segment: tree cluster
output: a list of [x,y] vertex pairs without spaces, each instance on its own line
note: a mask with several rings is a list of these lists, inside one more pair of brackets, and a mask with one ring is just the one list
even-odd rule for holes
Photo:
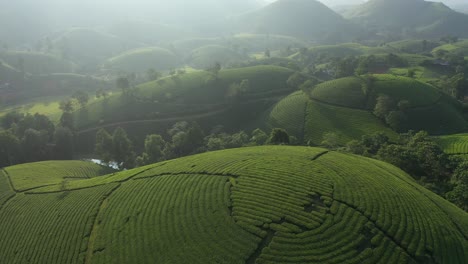
[[401,134],[399,140],[395,143],[390,142],[389,138],[384,133],[379,133],[363,136],[360,141],[356,140],[350,141],[346,146],[345,150],[352,153],[378,159],[392,164],[400,168],[412,176],[426,187],[450,200],[458,206],[466,210],[468,209],[468,196],[466,191],[468,187],[467,175],[468,161],[460,157],[446,155],[438,144],[431,139],[427,132],[422,131],[417,133],[411,131],[407,133]]
[[185,121],[174,124],[166,133],[167,141],[162,135],[156,134],[147,135],[144,144],[143,152],[137,158],[135,154],[134,145],[123,128],[118,128],[111,134],[103,129],[99,130],[96,134],[95,154],[105,163],[114,162],[118,165],[120,169],[129,169],[135,166],[142,166],[162,161],[204,152],[235,148],[250,146],[256,146],[269,144],[274,145],[284,145],[297,143],[297,139],[289,136],[287,132],[283,129],[273,129],[269,135],[261,129],[256,129],[249,134],[243,131],[237,133],[231,134],[224,132],[221,127],[214,128],[209,135],[206,135],[199,125],[195,122],[190,123]]
[[16,164],[54,159],[67,160],[73,158],[74,152],[74,143],[73,132],[67,127],[60,126],[56,127],[47,116],[36,114],[34,115],[15,112],[7,113],[1,120],[1,124],[4,130],[0,130],[0,167],[10,166]]

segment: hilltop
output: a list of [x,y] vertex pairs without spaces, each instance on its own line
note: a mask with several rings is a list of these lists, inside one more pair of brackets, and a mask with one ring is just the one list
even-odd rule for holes
[[439,37],[448,35],[463,36],[468,36],[468,34],[465,29],[468,22],[468,15],[456,12],[442,3],[438,3],[421,0],[371,0],[344,13],[344,17],[349,19],[357,23],[379,30],[388,30],[399,33],[407,34],[412,36]]
[[323,4],[315,0],[279,0],[258,10],[253,11],[232,19],[238,24],[237,26],[240,31],[258,33],[263,33],[284,35],[297,37],[310,40],[338,41],[349,36],[354,29],[345,19]]
[[[376,74],[369,77],[348,77],[325,82],[314,87],[310,93],[306,95],[301,91],[293,93],[276,104],[267,119],[271,127],[282,127],[305,143],[320,145],[326,133],[336,133],[340,144],[344,144],[353,139],[359,139],[363,136],[377,132],[382,132],[392,139],[397,139],[396,132],[412,130],[424,130],[434,134],[449,134],[465,131],[468,127],[468,122],[464,119],[460,103],[444,94],[432,85],[410,78],[385,74]],[[396,121],[391,121],[377,117],[374,113],[377,97],[387,95],[392,109],[398,117]],[[408,105],[404,108],[398,107],[403,100]],[[369,81],[373,83],[369,89]]]
[[160,71],[169,70],[174,68],[179,65],[179,61],[175,54],[168,50],[158,47],[145,47],[127,51],[109,59],[105,62],[104,67],[114,70],[128,72],[145,72],[150,69],[154,69]]
[[[378,263],[462,263],[468,258],[468,218],[465,212],[420,186],[410,177],[399,169],[385,163],[361,157],[316,148],[296,147],[256,147],[208,153],[160,163],[137,169],[99,177],[60,182],[44,187],[32,177],[20,181],[16,172],[8,168],[0,173],[0,247],[2,263],[22,262],[47,263],[249,263]],[[17,188],[21,184],[28,183],[28,189]],[[87,175],[76,171],[75,176]],[[31,176],[37,174],[33,169]]]

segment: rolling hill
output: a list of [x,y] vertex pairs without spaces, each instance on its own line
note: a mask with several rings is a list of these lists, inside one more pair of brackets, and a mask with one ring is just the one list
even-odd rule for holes
[[297,37],[308,40],[319,40],[331,42],[335,42],[348,38],[355,29],[346,20],[323,4],[315,0],[278,0],[258,10],[233,18],[231,22],[237,27],[237,31],[244,32],[268,34],[276,34]]
[[311,94],[312,99],[326,104],[343,107],[372,111],[375,104],[375,96],[383,94],[389,96],[396,103],[400,101],[405,100],[409,102],[411,106],[406,112],[406,119],[404,122],[404,130],[424,130],[434,134],[450,134],[465,131],[468,127],[468,123],[463,117],[460,104],[455,100],[444,94],[431,85],[422,82],[414,79],[386,74],[377,74],[372,77],[373,81],[372,86],[372,94],[366,95],[363,89],[365,82],[365,78],[352,77],[325,82],[315,87]]
[[435,139],[436,141],[447,154],[456,155],[468,155],[468,134],[456,134],[452,135],[440,136]]
[[[223,125],[228,131],[242,129],[247,123],[251,123],[271,107],[285,95],[291,92],[285,83],[293,71],[287,68],[261,65],[257,66],[221,70],[217,77],[206,71],[196,71],[175,75],[152,82],[140,85],[133,90],[134,96],[131,98],[127,98],[118,93],[106,99],[89,104],[85,109],[81,109],[75,112],[75,124],[79,132],[80,142],[90,142],[86,153],[92,152],[95,133],[100,128],[107,128],[111,129],[119,126],[123,127],[133,136],[137,138],[143,138],[150,133],[163,133],[173,124],[179,121],[196,120],[202,127],[208,131],[217,125]],[[248,89],[235,97],[229,97],[232,84],[239,84],[244,80],[248,80]]]
[[164,71],[172,69],[179,65],[179,61],[175,54],[168,50],[158,47],[147,47],[143,48],[140,48],[128,51],[107,60],[103,67],[117,71],[132,72],[145,72],[150,69],[154,69],[158,71]]
[[19,70],[23,69],[26,73],[35,74],[41,74],[64,73],[70,73],[74,72],[77,66],[73,63],[67,60],[61,58],[57,56],[49,54],[37,52],[15,51],[7,51],[5,52],[0,52],[0,58],[8,64],[14,67]]
[[383,132],[393,140],[397,139],[397,134],[372,113],[375,105],[376,96],[383,94],[391,97],[395,104],[400,101],[405,100],[410,101],[410,107],[405,110],[405,118],[401,123],[402,131],[413,130],[425,130],[433,134],[451,134],[468,130],[468,122],[464,119],[460,104],[455,100],[448,97],[430,85],[410,78],[383,74],[373,75],[372,93],[366,95],[363,90],[366,82],[365,77],[349,77],[325,82],[316,86],[310,93],[309,97],[302,92],[296,92],[285,98],[276,104],[271,111],[267,120],[270,128],[278,127],[283,128],[304,143],[309,143],[315,145],[320,145],[326,133],[336,133],[340,144],[344,144],[353,139],[360,139],[363,135],[372,134],[376,132]]
[[344,17],[349,19],[357,23],[365,25],[370,28],[400,33],[406,33],[413,37],[417,36],[434,38],[449,35],[453,35],[463,37],[468,35],[465,29],[468,24],[468,15],[454,11],[442,3],[438,3],[420,0],[371,0],[344,13]]
[[378,132],[382,132],[392,139],[397,139],[397,134],[389,128],[369,111],[344,107],[316,101],[312,101],[301,91],[292,94],[279,102],[272,110],[267,120],[271,129],[277,127],[286,129],[291,135],[296,137],[304,143],[308,143],[312,145],[320,145],[325,134],[330,133],[335,133],[338,138],[339,144],[345,144],[351,140],[355,139],[359,139],[364,135],[372,134]]
[[402,171],[388,164],[365,158],[316,148],[296,147],[256,147],[209,153],[160,163],[137,169],[90,179],[82,179],[41,187],[33,170],[26,182],[30,190],[14,190],[19,183],[14,175],[0,171],[0,262],[5,263],[140,263],[368,263],[464,263],[468,256],[468,217],[466,213],[422,187]]
[[193,50],[188,60],[190,65],[195,68],[200,69],[205,69],[211,67],[217,63],[219,63],[223,66],[227,66],[234,63],[239,63],[246,59],[246,57],[235,51],[229,48],[219,45],[207,45]]
[[80,28],[71,28],[62,32],[51,39],[54,51],[64,55],[79,64],[89,67],[96,66],[104,60],[117,55],[125,51],[143,46],[142,44],[129,40],[121,39],[113,35],[86,28]]

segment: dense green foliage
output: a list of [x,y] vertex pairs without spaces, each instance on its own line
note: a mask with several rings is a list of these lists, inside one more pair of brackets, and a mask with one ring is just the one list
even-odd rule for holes
[[360,141],[355,140],[348,142],[346,150],[356,154],[362,155],[379,159],[390,163],[400,168],[412,176],[429,189],[445,197],[464,210],[468,210],[468,201],[465,194],[462,190],[466,188],[467,182],[463,171],[466,167],[466,158],[459,156],[450,156],[444,152],[437,142],[432,140],[426,132],[422,131],[417,133],[411,131],[400,136],[396,143],[391,143],[388,137],[381,133],[363,136]]
[[426,263],[433,260],[438,263],[462,263],[467,257],[467,214],[421,187],[403,172],[387,164],[373,160],[314,148],[288,147],[259,147],[209,153],[161,163],[122,173],[39,188],[17,194],[0,208],[1,261],[6,263],[26,261],[56,263],[124,263],[128,262],[147,263],[161,262],[192,263],[284,263],[315,263],[319,262],[338,263]]

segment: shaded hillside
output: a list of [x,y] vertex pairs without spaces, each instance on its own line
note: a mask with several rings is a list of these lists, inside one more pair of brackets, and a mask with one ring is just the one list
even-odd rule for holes
[[433,37],[439,37],[448,35],[463,36],[468,36],[466,29],[468,22],[468,16],[453,10],[441,3],[430,2],[422,0],[371,0],[351,10],[348,11],[343,15],[347,18],[360,24],[366,25],[368,28],[406,34],[412,37],[418,36]]
[[[280,101],[271,111],[267,121],[271,128],[280,127],[285,129],[304,143],[320,145],[327,133],[335,133],[340,144],[344,144],[353,139],[359,139],[364,135],[382,132],[393,140],[397,138],[396,132],[405,132],[409,130],[424,130],[434,134],[447,134],[463,132],[468,128],[468,122],[463,117],[461,105],[456,101],[430,85],[410,78],[381,74],[370,77],[348,77],[325,82],[314,87],[308,97],[302,92],[294,93]],[[376,101],[383,97],[387,97],[389,108],[385,116],[375,115]],[[370,78],[372,83],[370,88],[367,87]],[[395,116],[389,118],[390,113]]]
[[468,218],[466,213],[417,184],[413,179],[399,169],[385,163],[365,158],[315,148],[295,147],[256,147],[209,153],[166,162],[106,176],[63,182],[43,187],[32,178],[28,179],[31,190],[14,192],[9,186],[17,186],[17,177],[0,172],[0,247],[2,263],[26,262],[58,264],[63,263],[281,263],[391,263],[462,263],[468,258]]
[[156,47],[146,47],[128,51],[118,55],[109,59],[105,62],[104,67],[110,69],[117,71],[132,72],[145,72],[150,69],[154,69],[158,71],[161,71],[173,69],[179,65],[179,59],[170,51],[162,48]]
[[279,0],[261,9],[233,18],[232,22],[237,24],[237,30],[247,32],[274,34],[293,36],[309,40],[320,40],[330,42],[337,42],[347,39],[354,30],[351,25],[339,15],[321,3],[315,0]]
[[112,35],[94,30],[85,28],[72,28],[63,32],[51,40],[53,50],[62,56],[70,59],[84,66],[93,67],[108,58],[128,50],[142,46],[143,45],[129,40],[124,40]]
[[4,52],[0,52],[0,59],[4,60],[8,64],[13,66],[17,69],[24,72],[34,74],[40,74],[63,73],[70,73],[74,72],[77,67],[76,65],[68,60],[59,57],[54,55],[38,52],[14,51],[8,51]]

